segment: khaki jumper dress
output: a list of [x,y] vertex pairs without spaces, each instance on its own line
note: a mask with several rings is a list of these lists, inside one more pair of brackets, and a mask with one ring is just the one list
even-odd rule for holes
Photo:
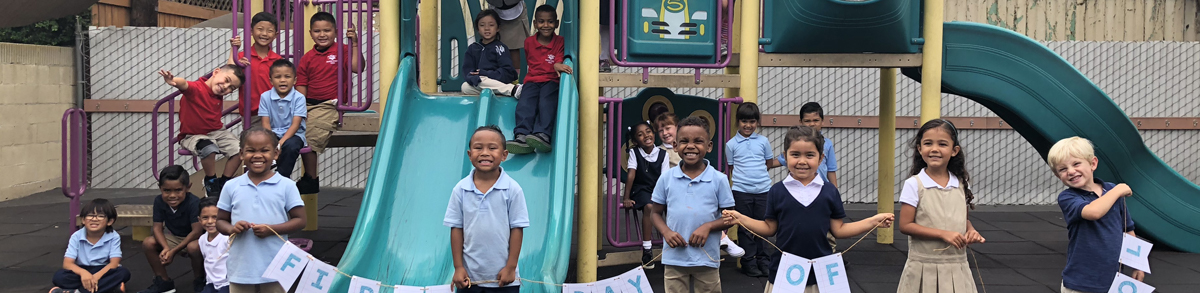
[[[959,249],[952,246],[948,249],[939,250],[950,245],[939,239],[925,239],[909,236],[909,254],[897,289],[897,293],[976,293],[976,286],[967,260],[965,248]],[[952,189],[926,188],[919,176],[913,176],[917,181],[919,187],[917,193],[919,200],[914,220],[916,224],[926,227],[962,233],[966,234],[967,206],[964,192],[960,187]]]

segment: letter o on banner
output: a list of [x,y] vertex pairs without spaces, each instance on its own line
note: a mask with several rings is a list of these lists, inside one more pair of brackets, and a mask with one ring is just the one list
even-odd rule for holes
[[[802,267],[799,265],[791,265],[787,270],[786,274],[786,278],[789,284],[794,285],[799,285],[807,280],[806,272],[808,268]],[[799,276],[797,278],[793,278],[793,272],[799,272]]]

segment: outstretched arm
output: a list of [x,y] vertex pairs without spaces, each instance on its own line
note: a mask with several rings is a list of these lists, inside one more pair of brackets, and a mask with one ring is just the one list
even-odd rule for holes
[[830,219],[830,231],[833,236],[837,238],[848,238],[863,234],[877,227],[890,227],[895,215],[891,213],[880,213],[872,217],[851,223],[844,223],[843,219]]

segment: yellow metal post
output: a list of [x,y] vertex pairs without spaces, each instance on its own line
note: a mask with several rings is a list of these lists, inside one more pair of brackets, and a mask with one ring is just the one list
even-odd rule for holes
[[309,2],[304,7],[304,19],[302,20],[304,29],[302,31],[296,32],[302,34],[304,38],[303,48],[304,48],[306,52],[315,44],[309,32],[311,28],[309,25],[312,16],[319,12],[318,6]]
[[942,72],[943,42],[944,0],[927,0],[925,4],[924,21],[924,40],[922,66],[920,115],[921,123],[931,120],[940,118],[940,93]]
[[399,47],[400,15],[399,1],[382,1],[379,3],[380,9],[378,15],[379,19],[380,35],[380,77],[379,116],[381,120],[383,116],[382,113],[385,107],[391,84],[398,70],[400,45]]
[[421,91],[428,93],[432,93],[437,91],[437,82],[438,33],[439,19],[440,15],[439,8],[436,0],[422,0],[419,7],[420,19],[420,44],[419,53],[420,59],[418,63],[420,73],[418,83]]
[[[879,126],[878,191],[877,208],[879,213],[893,213],[895,209],[894,203],[895,159],[896,113],[896,76],[897,72],[895,68],[885,68],[880,70],[880,103]],[[879,228],[877,234],[877,243],[884,244],[891,244],[895,241],[893,228]]]
[[578,232],[577,271],[576,282],[583,283],[596,281],[598,255],[597,246],[599,226],[599,160],[599,73],[599,0],[582,0],[579,7],[580,25],[579,58],[578,62],[580,99],[579,104],[579,175],[578,196],[580,223]]
[[753,0],[736,1],[741,5],[740,24],[741,22],[739,34],[743,37],[739,41],[740,47],[739,73],[740,81],[740,94],[744,102],[752,102],[757,103],[758,85],[757,72],[758,74],[758,39],[760,28],[760,20],[759,1]]
[[262,1],[259,1],[247,0],[251,2],[251,9],[249,12],[251,15],[264,11],[264,5]]
[[[731,54],[733,54],[741,52],[738,44],[742,44],[739,41],[740,33],[739,18],[736,16],[733,20],[733,25],[730,29],[729,48]],[[734,98],[739,96],[740,92],[738,88],[727,88],[724,90],[726,98]],[[726,231],[728,236],[732,240],[740,240],[737,233],[738,227],[734,226]],[[726,74],[739,74],[739,67],[728,67],[724,69]],[[736,2],[731,8],[735,10],[733,14],[738,15],[740,12],[740,2]],[[731,126],[735,126],[736,121],[730,121]],[[731,131],[736,131],[737,127],[730,127]],[[737,267],[741,267],[740,259],[739,257]],[[719,144],[724,142],[715,142]]]

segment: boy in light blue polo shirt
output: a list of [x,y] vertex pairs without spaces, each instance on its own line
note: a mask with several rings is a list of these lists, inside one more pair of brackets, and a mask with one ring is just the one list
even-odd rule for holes
[[[720,209],[733,209],[735,202],[726,175],[717,171],[702,157],[710,151],[712,143],[709,139],[708,124],[703,119],[692,116],[681,121],[677,131],[675,149],[681,156],[680,165],[672,168],[657,181],[649,207],[651,215],[650,219],[668,246],[663,249],[662,262],[665,266],[664,275],[665,291],[669,293],[689,293],[689,284],[694,280],[695,292],[721,292],[719,270],[719,241],[722,231],[730,228],[720,220]],[[670,210],[665,219],[662,214],[665,210]]]
[[474,168],[470,174],[458,182],[452,191],[443,224],[451,228],[451,240],[454,268],[453,283],[459,293],[476,292],[518,293],[520,286],[517,264],[521,248],[523,228],[530,225],[522,188],[499,167],[508,155],[505,137],[498,127],[491,125],[477,128],[469,141],[468,155]]
[[[825,140],[823,147],[823,153],[825,156],[822,161],[818,166],[817,175],[821,177],[824,182],[828,182],[834,185],[834,187],[839,187],[837,180],[836,172],[838,171],[837,158],[833,142],[828,136],[824,136]],[[809,102],[802,105],[800,110],[801,114],[801,124],[812,128],[820,133],[824,124],[823,108],[817,102]],[[777,158],[777,162],[770,164],[770,168],[786,165],[785,154],[780,154]],[[832,235],[830,240],[833,240]]]
[[79,216],[82,220],[83,227],[71,235],[64,256],[63,268],[55,273],[52,280],[55,286],[50,293],[78,292],[104,292],[124,290],[124,283],[130,279],[130,272],[119,265],[122,256],[120,236],[115,232],[112,226],[117,216],[114,205],[107,200],[98,198],[91,201],[82,208]]
[[[765,137],[756,133],[761,119],[761,113],[756,103],[748,102],[738,106],[735,118],[738,122],[738,133],[725,144],[725,159],[732,174],[732,189],[737,211],[755,220],[763,220],[766,212],[767,191],[771,188],[771,179],[766,167],[774,160],[769,140]],[[770,259],[766,252],[764,240],[753,235],[744,229],[738,229],[738,242],[745,252],[741,257],[741,271],[751,277],[765,277],[769,269]]]
[[[281,59],[274,62],[270,68],[270,78],[273,89],[262,93],[260,98],[259,115],[262,119],[262,126],[273,131],[281,142],[278,147],[280,151],[277,162],[277,172],[284,177],[290,178],[301,149],[306,145],[305,133],[306,129],[307,103],[304,95],[294,89],[295,79],[295,67],[291,62],[285,59]],[[305,169],[311,173],[315,168],[315,154],[310,153],[304,157]]]

